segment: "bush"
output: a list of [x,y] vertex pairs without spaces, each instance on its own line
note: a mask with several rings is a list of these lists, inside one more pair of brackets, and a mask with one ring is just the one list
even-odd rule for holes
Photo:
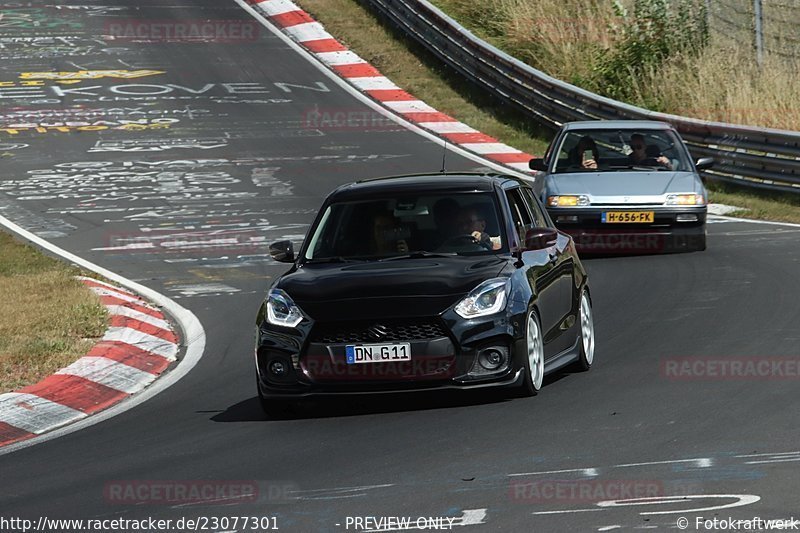
[[618,19],[611,30],[619,34],[619,38],[613,47],[601,50],[590,82],[594,85],[593,89],[609,97],[622,100],[641,100],[644,91],[639,90],[641,79],[649,72],[656,70],[672,58],[683,56],[695,57],[701,53],[708,43],[708,29],[704,2],[695,0],[634,0],[631,15],[618,0],[613,3]]

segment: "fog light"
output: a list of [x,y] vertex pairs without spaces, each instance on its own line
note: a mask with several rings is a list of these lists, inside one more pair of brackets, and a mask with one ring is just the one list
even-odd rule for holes
[[287,371],[287,366],[283,361],[279,360],[274,360],[269,365],[269,372],[278,377],[281,377],[285,375]]
[[678,214],[676,218],[677,222],[696,222],[698,219],[697,215],[693,214]]
[[505,363],[506,355],[499,350],[494,348],[491,348],[484,350],[480,353],[479,358],[480,365],[487,370],[497,370]]

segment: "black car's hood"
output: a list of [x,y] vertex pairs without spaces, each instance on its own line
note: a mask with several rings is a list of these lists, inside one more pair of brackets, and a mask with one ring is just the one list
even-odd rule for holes
[[507,257],[461,257],[405,259],[384,262],[305,264],[285,275],[276,286],[288,293],[298,306],[314,320],[356,320],[378,318],[428,316],[438,315],[486,279],[497,276],[508,263]]

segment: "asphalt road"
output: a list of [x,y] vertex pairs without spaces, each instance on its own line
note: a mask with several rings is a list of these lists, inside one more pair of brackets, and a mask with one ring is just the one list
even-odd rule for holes
[[[270,279],[286,269],[268,260],[266,244],[283,237],[300,241],[324,196],[337,185],[367,176],[439,170],[441,147],[390,122],[357,101],[232,2],[97,1],[87,4],[0,1],[0,214],[72,252],[170,296],[199,316],[209,339],[204,357],[190,374],[165,392],[121,415],[78,432],[0,456],[0,517],[98,519],[269,517],[283,531],[355,531],[354,517],[456,517],[469,530],[584,531],[671,528],[685,515],[695,531],[695,518],[800,518],[797,371],[800,348],[800,263],[800,228],[717,221],[709,225],[709,250],[703,253],[586,260],[594,295],[597,342],[596,365],[589,373],[552,376],[535,399],[509,399],[498,395],[398,396],[310,403],[286,420],[264,420],[255,397],[252,356],[253,318]],[[217,42],[165,39],[162,28],[216,20]],[[219,488],[220,500],[159,501],[154,485]],[[770,362],[770,370],[759,378],[732,379],[709,374],[733,362]],[[447,165],[453,170],[478,170],[476,163],[451,154]],[[240,524],[208,521],[208,530],[253,530]],[[258,485],[256,498],[236,498],[235,487]],[[130,39],[130,28],[149,33],[150,39]],[[41,72],[79,73],[86,79],[64,74],[45,80]],[[653,500],[596,504],[645,496]]]

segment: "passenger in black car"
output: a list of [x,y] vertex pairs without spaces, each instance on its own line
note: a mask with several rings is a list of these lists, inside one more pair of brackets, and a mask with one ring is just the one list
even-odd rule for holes
[[372,251],[378,255],[384,255],[396,252],[407,253],[409,249],[407,242],[403,237],[400,224],[394,216],[389,212],[383,212],[376,215],[373,220],[372,241]]

